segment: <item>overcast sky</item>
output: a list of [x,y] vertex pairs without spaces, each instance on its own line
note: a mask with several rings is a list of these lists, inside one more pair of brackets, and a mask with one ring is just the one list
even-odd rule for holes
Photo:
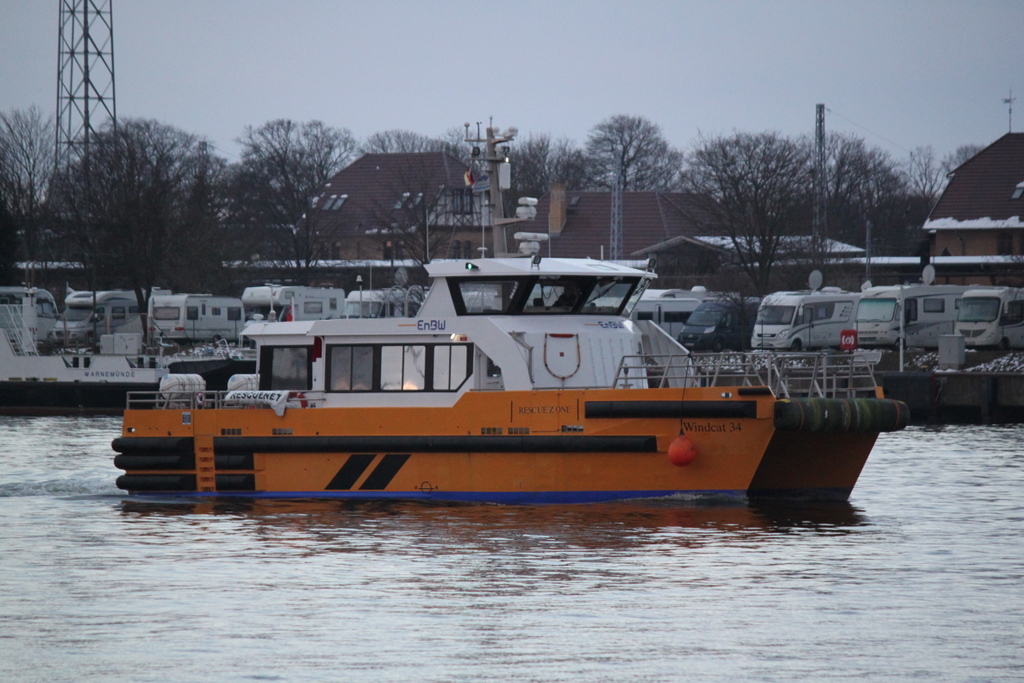
[[[1016,96],[1013,130],[1024,131],[1024,1],[1016,0],[653,1],[551,0],[535,2],[249,0],[113,0],[117,110],[119,117],[148,117],[209,138],[228,159],[236,159],[241,131],[279,117],[349,128],[358,138],[392,128],[433,135],[493,117],[495,125],[574,139],[582,145],[593,125],[614,114],[642,115],[660,125],[669,142],[686,150],[700,135],[773,130],[790,135],[813,134],[816,103],[827,105],[826,130],[855,134],[902,159],[917,146],[933,145],[941,157],[962,144],[988,144],[1008,131],[1008,91]],[[0,111],[37,105],[48,113],[56,111],[58,0],[0,0]]]

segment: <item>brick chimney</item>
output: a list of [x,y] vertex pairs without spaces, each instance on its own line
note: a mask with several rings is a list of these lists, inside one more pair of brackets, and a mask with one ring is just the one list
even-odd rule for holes
[[567,205],[565,184],[561,182],[551,184],[548,219],[548,228],[550,237],[555,238],[559,236],[566,220]]

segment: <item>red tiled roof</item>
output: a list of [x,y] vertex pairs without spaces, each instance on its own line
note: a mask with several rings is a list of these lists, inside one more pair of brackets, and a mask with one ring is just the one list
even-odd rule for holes
[[[622,209],[623,238],[622,258],[631,258],[633,254],[653,245],[678,236],[693,236],[710,234],[707,226],[699,227],[687,216],[697,212],[685,193],[647,192],[623,192]],[[566,220],[560,235],[551,239],[551,256],[567,258],[601,258],[603,245],[605,259],[610,257],[611,192],[577,192],[567,191],[566,195],[567,209]],[[547,193],[538,201],[536,221],[533,228],[524,226],[516,229],[547,233],[551,194]]]
[[[380,228],[382,210],[394,205],[404,192],[435,194],[445,187],[464,187],[463,175],[468,168],[465,164],[444,152],[422,152],[415,153],[366,154],[335,175],[325,184],[313,210],[318,212],[317,220],[341,234],[363,233],[367,229]],[[332,197],[340,197],[349,195],[339,209],[330,211]]]
[[945,220],[964,221],[988,218],[996,221],[1005,220],[1015,216],[1024,216],[1024,199],[1011,199],[1017,185],[1024,181],[1024,133],[1007,133],[957,168],[942,195],[930,214],[928,222]]

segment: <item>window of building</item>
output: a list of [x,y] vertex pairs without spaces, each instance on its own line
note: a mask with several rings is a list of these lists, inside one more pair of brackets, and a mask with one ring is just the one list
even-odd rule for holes
[[473,213],[473,195],[472,188],[454,188],[450,190],[451,204],[451,213],[455,215],[468,215]]
[[1024,194],[1024,182],[1020,182],[1016,187],[1013,192],[1011,196],[1012,199],[1021,199]]
[[1002,255],[1009,255],[1013,253],[1013,234],[1008,231],[1002,231],[998,234],[997,241],[997,254]]

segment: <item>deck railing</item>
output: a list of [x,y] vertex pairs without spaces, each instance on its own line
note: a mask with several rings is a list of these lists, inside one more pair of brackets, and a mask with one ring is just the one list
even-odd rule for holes
[[815,353],[728,352],[661,355],[624,356],[617,370],[613,388],[737,386],[767,386],[780,398],[803,397],[854,398],[875,396],[877,384],[873,370],[880,357],[879,353],[865,352],[842,354],[825,352]]

